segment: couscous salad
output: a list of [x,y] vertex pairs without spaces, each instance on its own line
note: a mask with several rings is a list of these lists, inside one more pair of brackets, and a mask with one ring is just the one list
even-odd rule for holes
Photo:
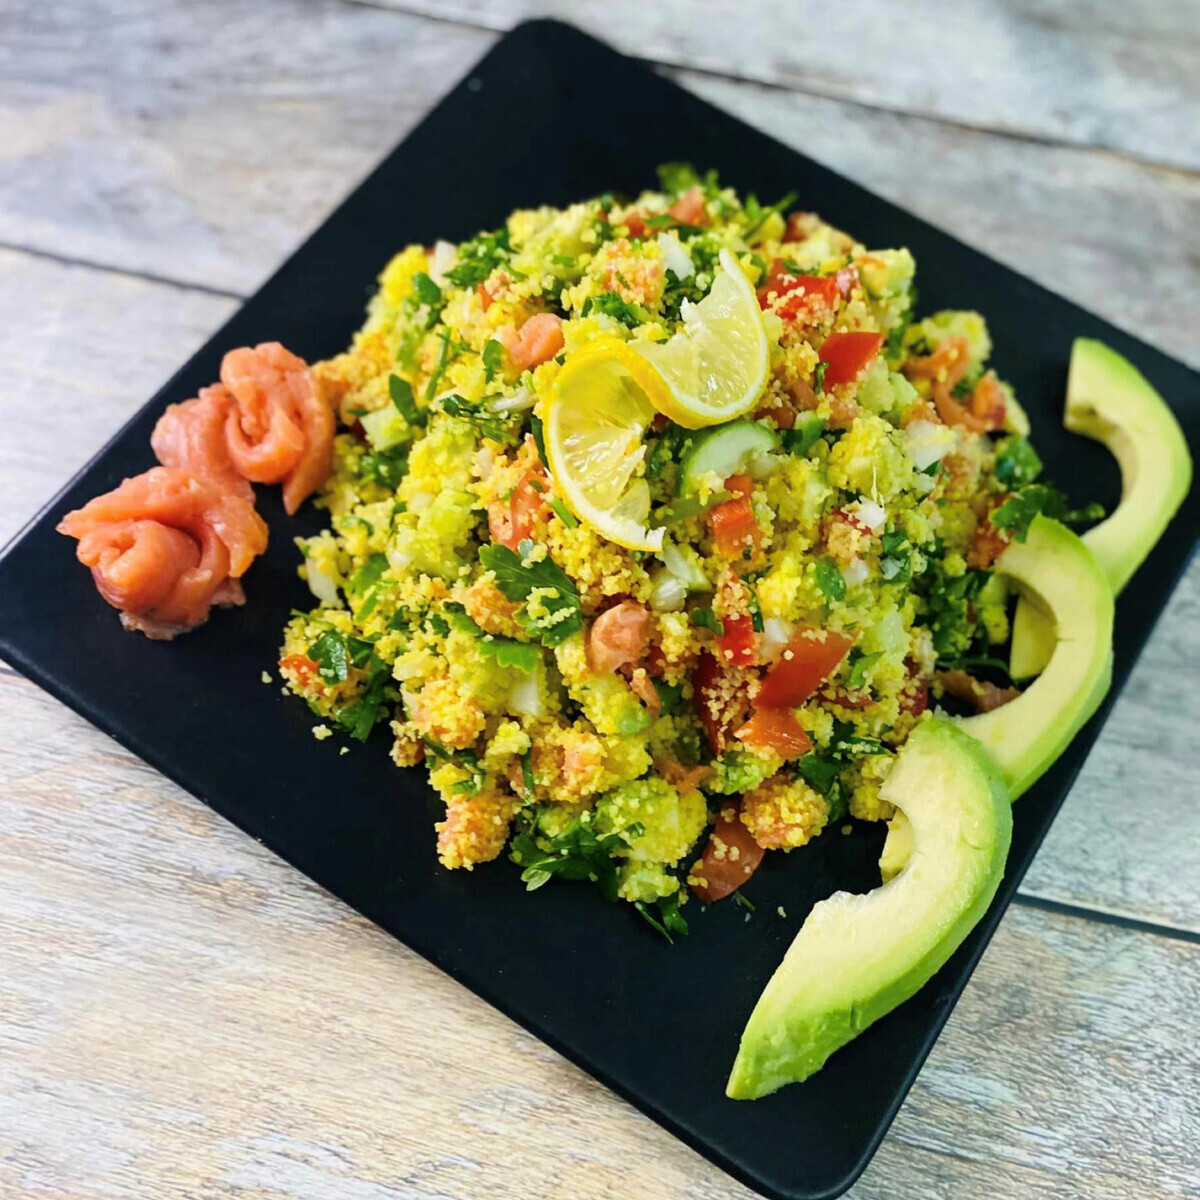
[[657,190],[514,212],[501,227],[463,242],[407,246],[385,266],[362,328],[344,354],[309,366],[274,342],[228,354],[218,383],[163,415],[152,444],[161,464],[63,520],[103,593],[129,627],[165,639],[205,621],[214,605],[243,603],[240,578],[267,542],[249,483],[282,483],[289,513],[314,491],[329,526],[298,544],[314,607],[291,614],[278,663],[287,688],[312,709],[318,739],[363,739],[385,726],[397,767],[424,768],[445,809],[435,829],[441,865],[463,871],[507,856],[531,890],[554,880],[589,881],[673,940],[696,908],[737,894],[769,851],[785,854],[854,819],[889,823],[879,889],[866,896],[837,895],[815,907],[749,1019],[728,1093],[752,1098],[816,1071],[832,1051],[924,984],[985,911],[1003,876],[1015,799],[1050,765],[1106,695],[1111,672],[1113,601],[1187,493],[1191,459],[1169,409],[1132,366],[1097,342],[1076,342],[1067,399],[1067,425],[1119,447],[1126,494],[1108,521],[1095,505],[1075,511],[1042,474],[1026,415],[992,356],[986,319],[974,311],[920,312],[909,250],[867,247],[788,197],[766,205],[684,165],[665,166]]

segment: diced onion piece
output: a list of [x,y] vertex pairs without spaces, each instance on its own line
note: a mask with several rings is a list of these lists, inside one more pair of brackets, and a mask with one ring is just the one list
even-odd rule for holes
[[[712,586],[697,561],[692,561],[676,544],[668,542],[656,553],[668,572],[682,580],[690,590],[709,591]],[[694,556],[694,551],[688,551]]]
[[517,672],[509,691],[508,706],[511,711],[517,714],[536,718],[544,715],[544,707],[540,683],[540,669],[529,673]]
[[954,432],[943,425],[923,420],[916,420],[907,426],[905,431],[908,453],[918,471],[923,471],[936,462],[941,460],[953,448],[955,441]]
[[324,607],[339,607],[341,603],[339,594],[338,585],[332,575],[316,566],[313,562],[309,561],[306,565],[307,580],[309,588],[314,596]]
[[531,390],[522,386],[514,395],[507,397],[502,396],[495,399],[491,404],[492,410],[499,413],[508,413],[530,409],[534,406],[535,398]]
[[442,240],[435,243],[432,254],[429,259],[429,275],[441,288],[447,283],[446,274],[456,265],[458,256],[457,247],[452,243]]
[[413,563],[413,555],[404,547],[392,541],[387,547],[386,555],[390,568],[398,574],[402,573]]
[[688,591],[686,582],[665,568],[656,572],[652,577],[652,589],[649,599],[650,609],[660,612],[678,612],[684,608]]
[[880,570],[882,577],[886,580],[890,580],[900,573],[904,565],[902,561],[891,557],[884,557],[880,563]]
[[662,232],[657,239],[657,244],[662,256],[665,268],[671,271],[681,281],[690,277],[694,272],[694,265],[689,255],[676,234],[669,232]]
[[842,569],[842,574],[847,586],[854,587],[866,581],[869,576],[869,569],[865,561],[860,557],[853,557]]
[[760,639],[760,651],[764,659],[768,662],[773,662],[777,660],[790,640],[794,630],[792,625],[783,619],[771,617],[765,619],[763,623],[763,629]]
[[856,518],[873,533],[878,533],[883,527],[886,521],[886,512],[883,507],[874,501],[862,500],[858,502]]

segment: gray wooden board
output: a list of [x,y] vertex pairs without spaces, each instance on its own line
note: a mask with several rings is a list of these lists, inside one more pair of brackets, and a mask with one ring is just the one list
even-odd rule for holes
[[[0,671],[0,1194],[77,1196],[580,1197],[632,1196],[720,1200],[749,1194],[467,993],[353,915],[7,668]],[[40,253],[0,252],[0,429],[0,540],[14,532],[493,41],[488,31],[327,0],[36,4],[13,0],[0,19],[0,239]],[[1196,5],[963,4],[943,32],[944,72],[914,72],[936,32],[933,0],[907,5],[901,30],[876,2],[841,5],[819,30],[794,6],[594,5],[575,8],[584,24],[648,58],[702,69],[673,72],[687,86],[1177,355],[1199,363],[1193,329],[1200,258],[1197,176],[1133,159],[1195,164],[1195,81],[1177,65],[1194,48]],[[1196,1025],[1199,921],[1196,700],[1163,680],[1196,678],[1200,569],[1192,566],[973,982],[855,1196],[1199,1196]],[[497,28],[525,11],[502,1],[451,10],[434,0],[438,13]],[[882,21],[908,52],[837,57]],[[1110,914],[1183,932],[1169,938],[1092,919]],[[712,70],[751,76],[801,92],[712,78]]]

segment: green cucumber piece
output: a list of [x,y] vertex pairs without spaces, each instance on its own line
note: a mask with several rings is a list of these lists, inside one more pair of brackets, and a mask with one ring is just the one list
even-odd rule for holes
[[713,474],[723,481],[730,476],[745,472],[754,459],[776,449],[779,444],[778,435],[761,424],[743,418],[713,428],[698,438],[681,462],[679,493],[684,494],[699,490],[701,479]]

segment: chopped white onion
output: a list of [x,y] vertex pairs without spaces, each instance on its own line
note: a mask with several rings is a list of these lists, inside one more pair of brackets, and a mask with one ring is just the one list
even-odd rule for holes
[[457,263],[458,254],[457,247],[451,242],[440,240],[435,243],[432,254],[429,259],[429,275],[441,287],[447,283],[446,275]]
[[341,603],[337,583],[333,576],[317,567],[310,561],[307,564],[307,580],[310,590],[314,596],[324,607],[339,607]]
[[953,434],[949,434],[945,426],[923,420],[915,420],[905,430],[909,455],[918,471],[923,471],[935,462],[940,460],[952,449],[954,442]]
[[390,542],[386,550],[386,557],[392,570],[399,574],[405,571],[411,564],[414,556],[405,548],[395,542]]
[[689,560],[675,543],[666,542],[658,552],[657,556],[668,572],[682,581],[689,590],[703,591],[711,590],[711,585],[698,564]]
[[673,272],[677,279],[684,280],[690,277],[694,271],[694,265],[688,253],[674,233],[664,232],[657,237],[657,244],[662,255],[665,267]]
[[883,527],[886,521],[886,511],[882,506],[872,500],[860,500],[858,504],[856,516],[872,533],[878,533]]
[[540,686],[540,670],[527,673],[516,671],[514,681],[509,690],[508,703],[510,710],[518,714],[536,718],[544,715],[542,695]]
[[749,461],[748,470],[753,479],[758,480],[765,478],[777,470],[786,461],[785,457],[768,452],[763,452],[753,456]]
[[886,580],[890,580],[900,573],[904,565],[902,561],[891,557],[886,557],[881,560],[880,565],[880,570],[882,577]]
[[677,612],[684,608],[687,595],[687,586],[684,580],[667,569],[659,570],[653,577],[653,585],[649,600],[651,609],[660,612]]
[[865,561],[859,557],[853,557],[842,570],[842,574],[847,586],[854,587],[866,581],[869,576],[869,569]]
[[760,643],[761,656],[768,662],[772,662],[779,658],[790,639],[793,631],[791,624],[783,619],[771,617],[764,619]]
[[491,404],[492,410],[499,413],[508,413],[530,409],[535,405],[535,396],[529,388],[521,387],[513,396],[496,398]]

